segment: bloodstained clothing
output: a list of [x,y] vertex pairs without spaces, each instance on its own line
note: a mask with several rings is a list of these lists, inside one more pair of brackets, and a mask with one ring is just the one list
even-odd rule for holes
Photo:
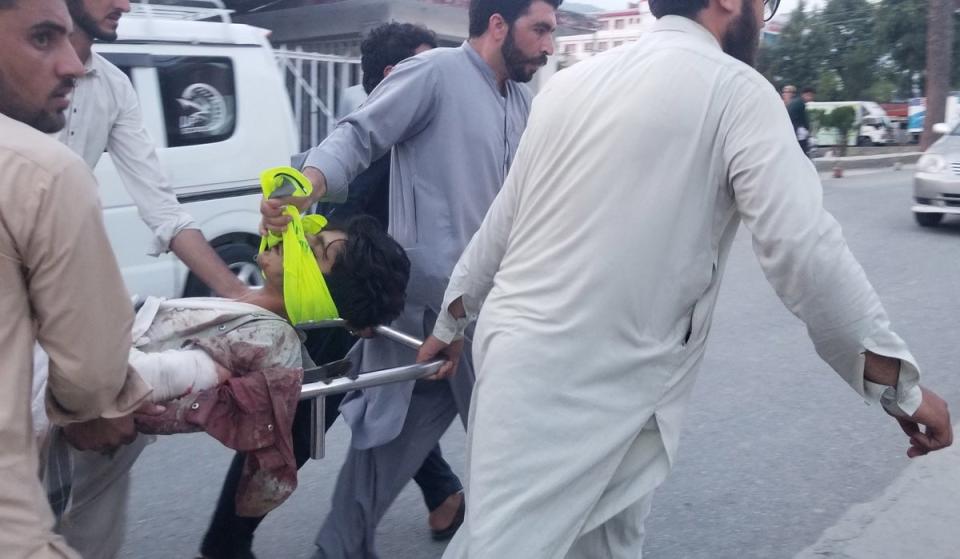
[[220,365],[232,372],[232,378],[214,388],[189,393],[165,404],[166,412],[158,416],[137,416],[137,426],[142,433],[167,434],[205,431],[229,448],[246,453],[243,475],[236,496],[237,513],[242,516],[261,516],[278,506],[296,489],[297,483],[291,433],[292,423],[301,388],[303,365],[313,365],[302,348],[298,332],[283,318],[260,307],[223,299],[201,298],[163,301],[151,298],[139,312],[133,330],[134,347],[145,352],[156,352],[174,349],[201,349]]

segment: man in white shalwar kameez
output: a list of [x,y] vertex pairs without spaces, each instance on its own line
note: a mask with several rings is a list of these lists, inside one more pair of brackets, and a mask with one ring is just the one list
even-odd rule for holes
[[457,559],[639,558],[653,490],[664,481],[676,456],[683,415],[704,351],[723,270],[740,221],[750,230],[761,267],[787,307],[805,322],[818,354],[867,402],[882,401],[911,437],[910,457],[948,446],[953,438],[945,403],[934,393],[919,386],[919,370],[906,345],[892,330],[879,299],[847,247],[837,221],[824,210],[818,173],[797,145],[786,111],[774,88],[751,65],[762,21],[776,9],[762,0],[650,0],[657,27],[635,44],[609,51],[555,75],[536,99],[509,178],[454,270],[433,335],[421,348],[420,359],[443,352],[455,359],[465,325],[479,314],[472,345],[477,380],[468,423],[467,519],[443,557]]

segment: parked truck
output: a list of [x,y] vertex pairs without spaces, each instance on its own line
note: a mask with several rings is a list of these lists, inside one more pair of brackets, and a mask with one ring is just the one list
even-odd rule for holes
[[[926,112],[926,97],[918,97],[909,99],[908,116],[908,133],[913,143],[919,143],[920,137],[923,131]],[[946,110],[944,122],[952,129],[958,124],[960,124],[960,92],[953,92],[947,99],[946,106]]]

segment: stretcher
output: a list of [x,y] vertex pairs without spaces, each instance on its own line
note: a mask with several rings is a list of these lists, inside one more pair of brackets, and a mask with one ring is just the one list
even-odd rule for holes
[[[351,362],[347,358],[304,370],[304,379],[299,399],[310,401],[310,456],[314,459],[323,458],[325,450],[325,397],[380,385],[419,379],[437,372],[446,360],[442,359],[373,371],[356,372]],[[416,350],[420,348],[422,341],[414,337],[386,326],[379,326],[374,329],[376,335]],[[347,328],[345,320],[337,319],[297,325],[302,329],[335,328]]]

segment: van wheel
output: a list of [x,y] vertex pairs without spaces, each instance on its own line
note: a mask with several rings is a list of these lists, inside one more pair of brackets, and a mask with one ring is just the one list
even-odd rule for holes
[[874,145],[872,141],[869,137],[864,136],[859,138],[858,139],[857,145],[860,147],[865,147],[872,146]]
[[915,212],[914,215],[917,222],[920,226],[927,227],[934,227],[940,224],[944,214],[939,213]]
[[[214,247],[219,256],[244,284],[251,287],[259,287],[263,285],[263,279],[259,267],[256,263],[256,259],[258,252],[257,248],[247,244],[238,242],[232,242],[227,244]],[[214,295],[210,289],[197,277],[191,272],[188,277],[184,291],[184,297],[208,297]]]

